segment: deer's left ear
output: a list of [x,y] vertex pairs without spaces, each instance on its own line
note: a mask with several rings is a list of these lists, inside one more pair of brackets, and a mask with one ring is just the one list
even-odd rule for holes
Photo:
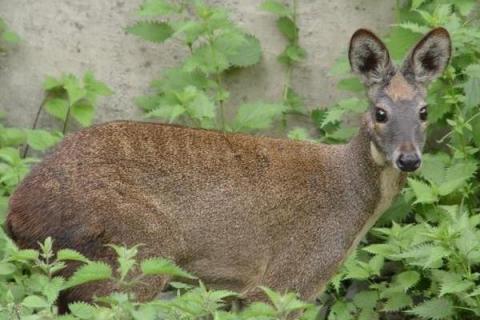
[[451,54],[451,42],[449,34],[447,30],[443,28],[435,28],[423,37],[413,49],[405,61],[401,69],[404,76],[408,79],[418,83],[427,84],[442,74],[442,73],[448,64]]

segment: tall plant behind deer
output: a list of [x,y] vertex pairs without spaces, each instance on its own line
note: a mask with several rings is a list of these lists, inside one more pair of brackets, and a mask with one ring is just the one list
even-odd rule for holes
[[[447,30],[439,28],[427,34],[412,50],[401,67],[394,66],[384,44],[371,32],[360,29],[351,38],[349,54],[352,70],[361,77],[367,89],[371,107],[365,116],[359,133],[349,144],[336,146],[202,130],[153,123],[115,122],[93,127],[68,136],[58,149],[32,170],[11,199],[7,227],[12,237],[21,248],[31,248],[48,236],[52,236],[57,246],[76,249],[91,258],[113,263],[115,259],[105,244],[144,244],[143,256],[165,256],[199,277],[211,287],[240,291],[247,300],[259,299],[261,285],[280,290],[295,290],[304,298],[310,298],[319,293],[345,258],[401,189],[406,173],[420,167],[427,117],[426,86],[445,69],[450,57],[450,40]],[[63,294],[60,302],[91,299],[92,295],[105,294],[115,289],[111,284],[86,284]],[[159,278],[137,290],[140,298],[147,299],[159,293],[170,279]]]

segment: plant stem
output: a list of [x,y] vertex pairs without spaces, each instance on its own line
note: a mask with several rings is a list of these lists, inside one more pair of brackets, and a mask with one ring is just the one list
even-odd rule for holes
[[[39,119],[41,112],[43,109],[43,107],[47,101],[47,100],[49,97],[48,93],[43,99],[41,103],[38,108],[34,121],[32,127],[32,129],[36,129]],[[26,158],[27,155],[29,150],[29,146],[27,142],[23,151],[22,158]]]
[[70,117],[71,109],[71,105],[69,104],[67,111],[67,112],[64,122],[62,131],[63,135],[65,135],[69,121]]
[[[226,131],[225,122],[225,114],[223,97],[218,98],[219,104],[220,118],[222,131],[224,132]],[[216,76],[216,81],[218,89],[217,92],[217,96],[219,91],[222,91],[222,95],[223,94],[222,77],[220,73],[217,73]]]

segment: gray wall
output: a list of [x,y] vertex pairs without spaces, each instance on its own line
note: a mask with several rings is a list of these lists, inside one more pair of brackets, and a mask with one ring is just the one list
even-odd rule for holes
[[[158,76],[166,68],[176,65],[186,52],[178,42],[170,41],[160,45],[148,43],[125,33],[124,28],[135,20],[135,13],[142,0],[0,0],[0,15],[21,37],[23,41],[7,55],[0,58],[0,110],[7,113],[7,122],[12,125],[30,127],[43,95],[41,84],[46,75],[59,76],[62,72],[80,74],[87,70],[93,70],[98,79],[105,81],[116,93],[112,96],[102,100],[97,113],[97,122],[119,119],[141,119],[141,114],[133,103],[133,98],[146,92],[150,81]],[[336,58],[344,52],[351,34],[359,27],[367,27],[381,34],[394,19],[394,0],[299,0],[299,19],[302,45],[308,50],[308,59],[293,72],[294,88],[303,95],[310,106],[325,106],[341,94],[335,89],[335,80],[328,73]],[[283,70],[276,60],[276,56],[282,51],[285,44],[283,38],[276,30],[274,17],[258,9],[262,0],[217,0],[208,2],[222,5],[229,9],[234,20],[260,39],[264,53],[261,64],[256,67],[235,72],[227,80],[228,87],[232,90],[232,104],[245,100],[276,101],[280,96],[283,83]],[[46,117],[39,124],[44,126]]]

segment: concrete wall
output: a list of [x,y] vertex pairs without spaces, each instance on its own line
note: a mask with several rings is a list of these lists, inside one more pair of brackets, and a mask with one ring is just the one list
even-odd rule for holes
[[[93,70],[97,77],[107,83],[115,92],[113,96],[103,99],[97,113],[97,123],[115,119],[141,119],[141,114],[133,103],[133,98],[146,92],[150,81],[158,77],[165,68],[176,65],[186,53],[178,42],[169,41],[164,44],[150,44],[126,33],[123,29],[135,20],[135,13],[142,0],[0,0],[0,15],[24,40],[7,55],[0,58],[0,110],[7,113],[7,122],[12,125],[30,127],[43,95],[41,84],[46,75],[59,76],[62,72],[80,74],[87,70]],[[310,106],[323,106],[335,100],[339,93],[335,88],[336,80],[327,74],[336,58],[344,52],[351,34],[359,27],[367,27],[382,34],[393,20],[395,0],[299,0],[299,21],[302,45],[308,50],[308,58],[293,74],[294,88],[303,95]],[[258,9],[261,0],[213,0],[208,2],[222,5],[229,9],[234,20],[260,39],[264,53],[262,63],[256,67],[236,72],[229,76],[227,83],[232,92],[232,104],[245,100],[252,101],[259,99],[266,101],[274,101],[279,99],[283,83],[282,66],[277,63],[276,57],[284,48],[284,40],[276,30],[274,17]],[[40,127],[46,124],[45,117],[41,117]]]

